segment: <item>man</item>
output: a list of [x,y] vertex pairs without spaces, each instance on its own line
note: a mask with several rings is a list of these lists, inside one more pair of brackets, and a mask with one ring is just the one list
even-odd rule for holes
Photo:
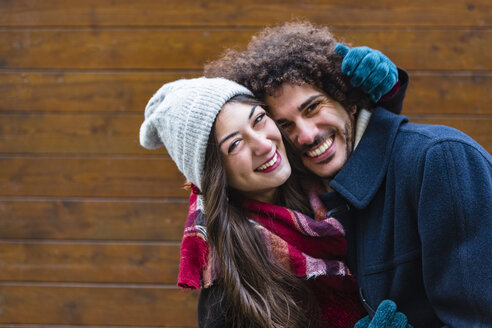
[[[392,299],[414,327],[492,327],[492,242],[490,237],[492,229],[492,158],[486,151],[469,137],[451,128],[408,123],[408,119],[377,106],[368,111],[372,104],[364,104],[360,91],[364,91],[375,101],[392,86],[390,80],[378,77],[384,87],[363,81],[353,73],[357,68],[352,62],[354,55],[349,52],[342,65],[342,60],[348,49],[340,44],[335,52],[336,42],[327,29],[304,23],[291,23],[279,27],[266,29],[252,40],[245,51],[230,51],[222,58],[206,67],[206,76],[223,76],[246,86],[267,103],[272,115],[298,149],[305,167],[321,178],[327,187],[327,192],[319,196],[328,208],[351,208],[349,215],[331,212],[344,226],[349,244],[348,264],[357,277],[362,297],[370,313],[384,299]],[[377,103],[399,113],[405,86],[395,94],[385,96],[386,103]],[[406,85],[405,74],[400,70],[400,82]],[[349,77],[340,79],[340,70]],[[352,84],[361,88],[354,88],[347,82],[350,77]],[[377,81],[371,73],[367,79]]]

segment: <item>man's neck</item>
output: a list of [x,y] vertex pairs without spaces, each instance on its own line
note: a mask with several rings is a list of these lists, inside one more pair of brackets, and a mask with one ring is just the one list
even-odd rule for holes
[[[358,115],[356,123],[355,135],[353,151],[352,152],[355,150],[359,143],[367,127],[371,117],[372,113],[369,111],[365,109],[361,109]],[[333,178],[325,178],[327,179],[322,179],[324,185],[327,191],[331,192],[332,191],[333,191],[329,185],[332,179]]]

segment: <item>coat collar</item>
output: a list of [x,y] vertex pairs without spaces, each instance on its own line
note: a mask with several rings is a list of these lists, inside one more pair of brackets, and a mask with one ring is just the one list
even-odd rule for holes
[[354,206],[359,209],[365,208],[374,197],[382,182],[386,174],[390,159],[395,139],[401,124],[409,120],[404,116],[396,115],[378,106],[374,112],[367,128],[358,146],[342,169],[330,183],[330,187],[339,193]]

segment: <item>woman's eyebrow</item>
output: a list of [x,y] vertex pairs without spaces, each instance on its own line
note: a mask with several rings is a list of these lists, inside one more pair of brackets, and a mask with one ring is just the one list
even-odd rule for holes
[[240,132],[234,131],[236,132],[233,132],[226,136],[222,139],[221,140],[218,145],[219,149],[223,143],[227,140],[233,137],[239,133]]
[[[223,143],[227,140],[233,137],[239,133],[239,132],[236,131],[229,134],[222,139],[220,141],[218,145],[219,149]],[[251,109],[250,113],[248,117],[248,120],[250,120],[253,115],[255,111],[258,106],[259,105],[254,105]]]
[[250,113],[248,117],[248,119],[252,119],[250,118],[252,117],[254,113],[256,108],[257,108],[257,105],[254,105],[251,109]]

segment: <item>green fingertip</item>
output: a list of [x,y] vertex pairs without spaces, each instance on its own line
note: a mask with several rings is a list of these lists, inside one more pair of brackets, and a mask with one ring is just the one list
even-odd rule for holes
[[337,43],[337,44],[335,48],[335,52],[336,52],[343,57],[347,54],[350,49],[350,48],[345,45],[341,43]]

